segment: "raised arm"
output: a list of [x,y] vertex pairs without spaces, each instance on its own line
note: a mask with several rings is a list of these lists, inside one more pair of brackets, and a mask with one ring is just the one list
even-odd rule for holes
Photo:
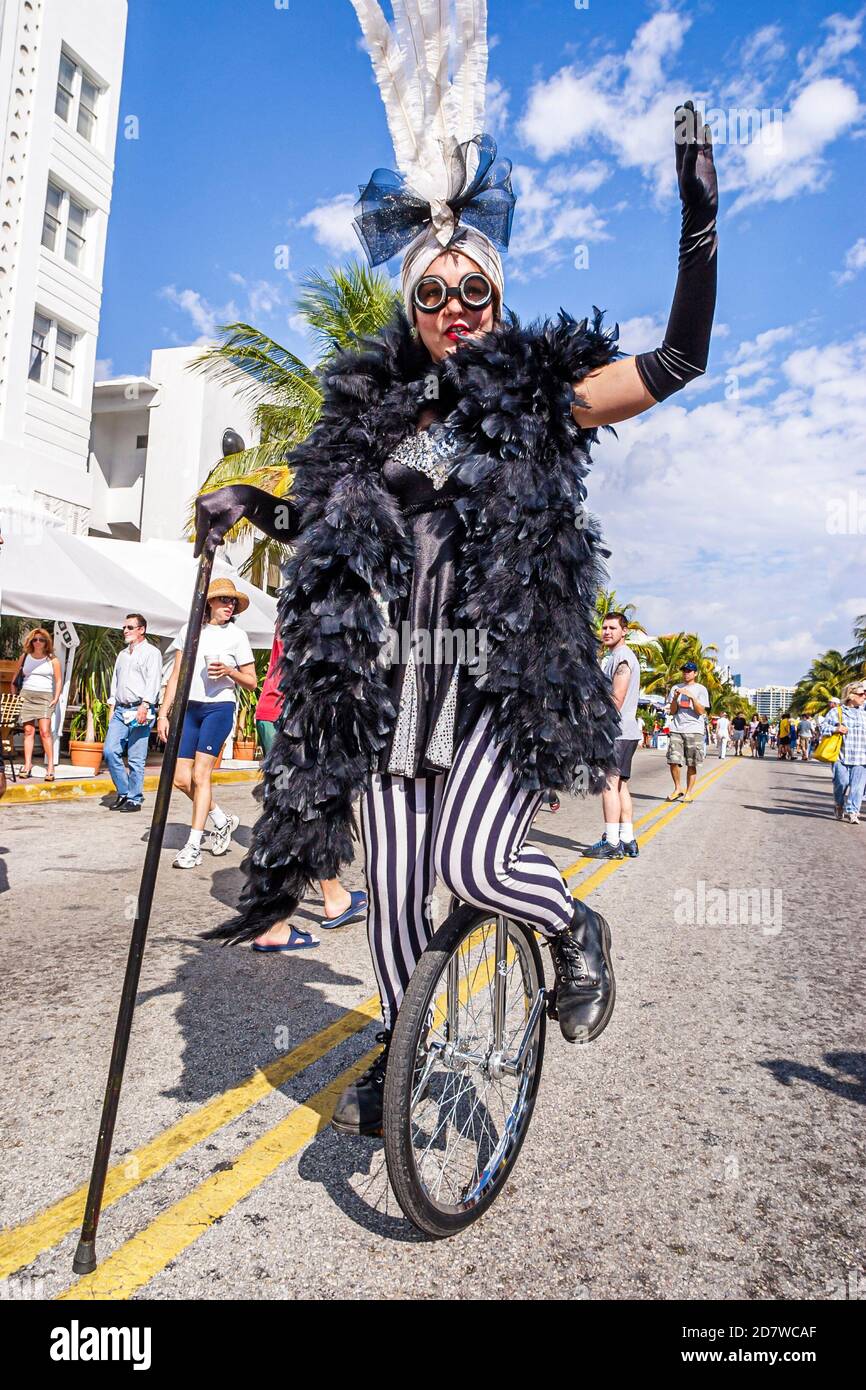
[[675,112],[675,141],[677,176],[682,206],[682,217],[677,282],[667,328],[660,348],[605,365],[575,385],[574,419],[584,428],[616,423],[639,414],[678,391],[706,370],[717,288],[717,231],[718,192],[710,127],[699,122],[692,101],[688,101]]

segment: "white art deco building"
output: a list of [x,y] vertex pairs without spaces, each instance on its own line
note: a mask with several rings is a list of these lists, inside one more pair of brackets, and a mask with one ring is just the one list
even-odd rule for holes
[[93,489],[89,455],[94,372],[102,293],[102,277],[113,177],[127,13],[126,0],[0,0],[0,482],[34,498],[69,530],[87,533]]

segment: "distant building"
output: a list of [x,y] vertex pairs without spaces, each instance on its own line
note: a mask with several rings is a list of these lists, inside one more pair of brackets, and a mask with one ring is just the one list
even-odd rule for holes
[[[153,350],[147,376],[124,376],[98,382],[94,385],[91,445],[92,490],[89,532],[124,539],[179,538],[190,502],[208,473],[222,455],[221,441],[224,431],[231,426],[249,445],[258,441],[250,410],[233,388],[189,368],[192,361],[203,352],[201,346]],[[232,562],[244,557],[249,546],[233,547]]]
[[794,688],[770,685],[755,689],[753,696],[753,702],[760,716],[773,720],[779,717],[789,706],[794,694]]
[[92,392],[102,293],[103,266],[112,189],[127,11],[126,0],[0,0],[0,266],[0,480],[20,488],[73,532],[87,533],[92,481],[88,470]]

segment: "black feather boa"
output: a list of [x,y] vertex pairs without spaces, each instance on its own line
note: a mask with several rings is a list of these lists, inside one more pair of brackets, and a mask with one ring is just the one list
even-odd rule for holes
[[461,558],[459,621],[487,632],[486,668],[472,674],[476,696],[493,706],[493,725],[526,788],[599,788],[618,730],[617,714],[598,664],[592,609],[602,576],[600,535],[585,509],[584,481],[596,432],[578,428],[571,413],[574,382],[617,357],[616,331],[603,332],[601,312],[578,322],[561,311],[558,320],[523,327],[513,317],[434,367],[401,312],[380,337],[338,357],[326,370],[324,411],[314,432],[291,456],[299,533],[278,606],[284,651],[280,687],[286,699],[263,778],[263,807],[243,869],[247,875],[237,919],[208,935],[247,941],[294,911],[312,879],[333,878],[352,856],[353,804],[396,719],[379,656],[387,626],[381,602],[404,599],[410,588],[413,559],[410,532],[381,475],[384,462],[434,397],[466,446],[456,473],[467,494],[458,502],[467,530]]

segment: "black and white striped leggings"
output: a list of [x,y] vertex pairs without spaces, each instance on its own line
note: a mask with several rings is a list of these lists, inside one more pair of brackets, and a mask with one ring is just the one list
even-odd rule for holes
[[394,774],[373,774],[361,804],[368,896],[368,937],[387,1029],[392,1027],[411,974],[433,932],[432,909],[435,878],[461,900],[527,921],[548,937],[571,925],[575,904],[560,872],[544,852],[523,843],[544,794],[520,789],[505,749],[488,733],[489,710],[459,745],[449,772],[412,778]]

